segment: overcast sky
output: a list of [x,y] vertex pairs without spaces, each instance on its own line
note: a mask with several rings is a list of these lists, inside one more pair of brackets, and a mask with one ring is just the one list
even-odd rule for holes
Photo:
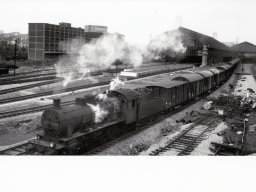
[[239,36],[239,42],[248,41],[256,44],[256,26],[254,20],[256,17],[256,0],[1,0],[0,9],[0,30],[7,32],[17,31],[23,33],[28,33],[28,22],[39,22],[57,24],[60,22],[69,22],[75,27],[83,27],[87,24],[104,25],[108,26],[108,32],[119,32],[125,35],[126,40],[130,42],[143,43],[147,43],[150,38],[150,33],[152,37],[158,34],[175,28],[180,25],[207,35],[211,36],[216,32],[218,41],[233,42]]

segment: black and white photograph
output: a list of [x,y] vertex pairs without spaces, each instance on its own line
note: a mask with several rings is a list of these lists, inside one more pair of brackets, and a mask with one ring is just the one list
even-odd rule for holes
[[212,164],[217,158],[220,162],[228,156],[235,161],[243,156],[251,159],[256,153],[256,26],[254,22],[256,18],[256,1],[248,0],[103,0],[1,0],[0,23],[0,159],[15,160],[33,158],[33,163],[37,158],[41,162],[54,158],[61,162],[68,158],[78,158],[85,163],[92,158],[104,165],[105,159],[110,157],[120,161],[128,159],[142,161],[159,159],[181,161],[187,156],[185,163],[189,164],[203,157],[208,159]]

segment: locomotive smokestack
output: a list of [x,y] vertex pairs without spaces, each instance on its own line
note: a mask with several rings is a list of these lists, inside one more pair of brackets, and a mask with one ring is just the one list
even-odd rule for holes
[[53,99],[53,106],[56,108],[60,108],[61,100],[62,99],[57,98],[59,99]]

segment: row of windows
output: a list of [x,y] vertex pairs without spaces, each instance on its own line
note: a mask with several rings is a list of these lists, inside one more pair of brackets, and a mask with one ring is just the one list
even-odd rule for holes
[[56,25],[35,24],[31,23],[30,25],[29,23],[29,31],[32,30],[30,31],[41,30],[63,30],[67,31],[65,30],[74,31],[79,31],[84,32],[84,29],[80,28],[65,27]]
[[45,39],[42,37],[30,37],[29,39],[29,43],[42,43],[44,42],[49,43],[53,43],[68,42],[72,42],[74,38],[50,38],[52,39],[46,38]]
[[45,29],[45,31],[44,29],[40,30],[33,30],[29,29],[29,32],[43,31],[47,32],[48,33],[85,33],[85,31],[83,30],[75,30],[67,29],[65,30],[61,29],[49,30]]
[[44,43],[29,43],[29,48],[35,48],[40,49],[44,49]]
[[36,37],[30,37],[29,40],[30,43],[37,43],[35,42],[42,43],[44,42],[55,43],[53,42],[58,43],[62,41],[68,41],[66,42],[70,41],[71,43],[74,38],[54,38],[48,39],[50,38]]
[[80,32],[74,33],[52,33],[52,32],[50,33],[46,31],[29,31],[29,36],[54,36],[52,37],[59,36],[85,36],[85,34],[83,33],[78,33]]
[[40,50],[31,50],[30,48],[29,53],[28,55],[29,59],[43,59],[44,57],[44,52]]

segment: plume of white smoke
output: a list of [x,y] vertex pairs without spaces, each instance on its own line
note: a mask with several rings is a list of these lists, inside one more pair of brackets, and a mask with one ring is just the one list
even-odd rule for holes
[[112,79],[112,81],[110,83],[110,90],[114,90],[117,86],[122,85],[124,85],[124,82],[119,79],[119,76],[115,77],[117,78]]
[[184,53],[186,51],[186,47],[183,45],[182,40],[182,34],[177,30],[173,31],[171,31],[160,34],[150,41],[150,43],[147,48],[147,50],[144,54],[144,55],[147,59],[148,60],[154,60],[159,59],[163,56],[165,55],[166,56],[173,57],[173,58],[178,54]]
[[91,104],[88,103],[87,105],[91,108],[95,115],[95,123],[99,123],[103,122],[103,120],[107,117],[108,113],[109,112],[101,108],[99,104],[95,105]]
[[88,75],[91,68],[98,69],[102,69],[111,67],[111,66],[116,60],[120,60],[128,64],[140,65],[142,61],[142,56],[139,52],[136,46],[131,46],[126,42],[117,34],[107,34],[103,36],[88,43],[80,45],[76,39],[71,45],[67,45],[69,51],[70,49],[70,54],[59,61],[55,66],[57,72],[57,76],[64,78],[65,86],[71,80],[76,78],[77,79],[82,78]]
[[161,34],[155,37],[146,48],[142,49],[135,45],[130,45],[122,38],[117,34],[107,34],[88,43],[84,43],[83,41],[79,40],[75,40],[70,44],[66,44],[65,49],[69,51],[70,54],[66,57],[63,58],[55,65],[58,77],[64,78],[63,85],[66,86],[71,80],[83,78],[89,74],[92,69],[102,69],[111,67],[116,60],[120,60],[125,64],[130,64],[136,67],[140,66],[143,61],[147,61],[161,58],[163,53],[167,53],[172,56],[174,56],[178,53],[182,53],[186,50],[181,41],[181,35],[177,32],[174,31]]
[[96,98],[96,99],[104,101],[106,100],[108,96],[106,95],[108,94],[101,93],[97,95]]

